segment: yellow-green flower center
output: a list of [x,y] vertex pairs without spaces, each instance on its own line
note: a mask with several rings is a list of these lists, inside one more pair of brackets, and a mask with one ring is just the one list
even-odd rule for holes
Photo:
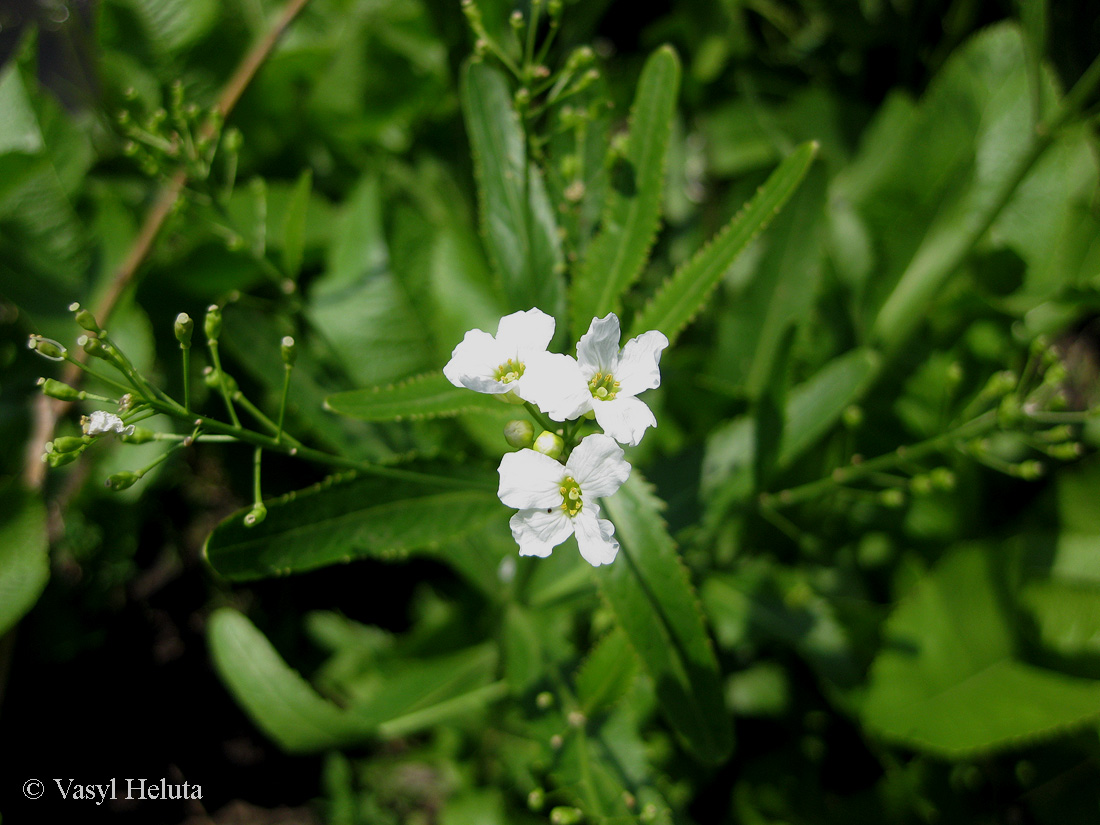
[[616,381],[611,373],[607,373],[597,372],[589,382],[589,387],[593,397],[603,400],[611,400],[615,398],[620,387],[620,382]]
[[577,515],[583,507],[580,486],[571,476],[567,476],[561,481],[560,490],[563,498],[562,509],[568,516],[573,517]]
[[523,362],[513,359],[509,359],[498,367],[496,373],[496,379],[502,383],[506,384],[511,383],[517,380],[523,375],[525,368]]

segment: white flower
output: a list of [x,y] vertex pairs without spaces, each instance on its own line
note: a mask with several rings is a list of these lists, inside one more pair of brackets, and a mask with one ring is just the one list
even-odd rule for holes
[[82,427],[84,435],[95,436],[112,432],[122,435],[131,435],[135,429],[134,425],[126,426],[120,417],[114,414],[98,410],[93,412],[88,416],[82,417]]
[[452,352],[452,356],[442,372],[452,384],[484,393],[514,396],[526,401],[534,401],[529,390],[531,379],[531,367],[537,368],[546,361],[566,357],[547,353],[546,349],[554,333],[555,319],[536,308],[510,314],[499,321],[496,337],[481,330],[470,330]]
[[628,478],[631,467],[624,459],[622,448],[606,435],[595,434],[582,439],[564,465],[529,448],[504,455],[499,467],[500,482],[498,494],[503,504],[520,509],[510,520],[510,527],[522,555],[546,556],[572,533],[576,536],[581,555],[595,567],[615,560],[620,545],[613,539],[614,527],[610,521],[599,518],[598,497],[612,495]]
[[540,377],[540,383],[530,389],[545,405],[544,412],[557,421],[574,419],[591,411],[604,432],[621,443],[633,446],[639,443],[646,429],[657,424],[648,405],[635,397],[644,390],[656,388],[660,383],[659,362],[663,349],[668,346],[668,339],[660,331],[652,330],[628,341],[620,352],[620,325],[616,314],[610,313],[602,319],[593,319],[587,333],[578,341],[576,362],[569,358],[570,365],[558,363]]

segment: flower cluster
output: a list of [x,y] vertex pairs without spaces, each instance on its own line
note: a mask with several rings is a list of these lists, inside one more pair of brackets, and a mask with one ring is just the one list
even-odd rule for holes
[[[520,449],[503,457],[499,467],[501,502],[518,510],[509,523],[521,555],[546,556],[572,533],[576,535],[581,555],[594,566],[612,562],[619,551],[612,523],[600,517],[599,498],[613,494],[627,479],[631,469],[619,444],[637,446],[647,429],[657,425],[651,409],[636,395],[660,385],[659,361],[668,341],[660,331],[650,331],[628,341],[620,350],[620,322],[613,313],[594,319],[577,344],[576,357],[546,351],[555,329],[555,319],[535,308],[502,317],[495,336],[480,330],[470,330],[456,348],[443,373],[454,385],[497,396],[511,403],[526,405],[539,422],[541,413],[564,427],[544,430],[537,438],[527,422],[511,422],[506,429],[507,442]],[[579,437],[582,425],[593,419],[604,432]]]

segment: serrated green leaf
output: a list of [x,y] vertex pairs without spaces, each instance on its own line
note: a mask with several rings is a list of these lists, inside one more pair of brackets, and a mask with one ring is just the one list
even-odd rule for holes
[[615,629],[598,642],[577,672],[575,679],[576,696],[582,712],[587,716],[603,712],[611,708],[630,690],[638,670],[638,659],[621,630]]
[[293,189],[283,218],[282,257],[284,272],[289,279],[296,280],[300,272],[303,255],[307,211],[309,206],[312,181],[312,171],[308,168],[303,171]]
[[312,487],[265,502],[268,517],[253,527],[244,526],[245,509],[221,522],[208,537],[204,550],[207,560],[218,573],[232,580],[245,580],[294,573],[364,557],[387,558],[437,549],[444,543],[469,533],[502,516],[499,502],[491,492],[471,491],[425,492],[424,485],[401,480],[374,478],[343,480],[335,478]]
[[127,4],[132,8],[140,21],[151,44],[165,58],[191,45],[208,31],[218,19],[219,6],[214,0],[127,0]]
[[36,603],[49,578],[49,568],[45,510],[40,498],[9,488],[3,492],[5,503],[0,519],[0,638],[16,624]]
[[621,545],[619,558],[607,568],[596,573],[600,588],[625,634],[654,683],[662,713],[691,752],[705,762],[720,762],[732,748],[732,723],[726,716],[717,661],[687,572],[659,514],[663,506],[635,468],[628,482],[613,496],[603,500]]
[[571,294],[574,338],[579,338],[587,329],[592,319],[621,309],[621,296],[642,272],[659,225],[666,161],[680,80],[680,63],[675,51],[668,45],[653,53],[646,62],[639,80],[631,112],[629,134],[624,156],[616,159],[616,171],[606,199],[599,232],[588,247],[584,262],[573,281]]
[[261,631],[246,616],[231,608],[221,608],[211,615],[207,630],[207,637],[213,662],[222,680],[256,725],[288,752],[312,752],[361,742],[370,736],[374,727],[369,721],[343,710],[320,696],[298,673],[288,666]]
[[451,417],[469,412],[502,409],[502,403],[491,395],[455,386],[439,372],[417,376],[394,385],[359,389],[330,395],[325,401],[326,408],[346,416],[372,422],[394,421]]
[[917,584],[909,597],[898,605],[885,624],[882,649],[872,665],[862,716],[867,729],[883,738],[953,758],[969,757],[1021,746],[1069,732],[1100,719],[1100,681],[1083,679],[1028,664],[1013,658],[1014,638],[997,588],[995,569],[1000,555],[982,546],[957,548]]
[[498,273],[510,310],[522,310],[537,307],[552,315],[560,315],[564,307],[563,255],[550,203],[541,174],[527,159],[526,140],[520,120],[513,107],[507,80],[498,70],[483,62],[467,63],[462,75],[461,94],[464,117],[474,157],[477,176],[482,230],[487,249]]
[[630,335],[634,336],[651,329],[662,330],[672,343],[693,319],[738,255],[768,224],[797,188],[808,170],[817,150],[817,143],[809,142],[799,147],[783,161],[749,202],[709,243],[665,281],[635,321]]

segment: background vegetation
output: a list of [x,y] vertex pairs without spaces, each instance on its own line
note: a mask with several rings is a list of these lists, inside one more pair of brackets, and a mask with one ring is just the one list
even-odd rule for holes
[[[80,821],[413,823],[664,822],[1091,822],[1100,814],[1100,526],[1095,422],[1100,267],[1095,120],[1098,21],[1089,4],[960,0],[685,0],[644,9],[607,0],[564,3],[558,26],[543,5],[535,45],[551,40],[544,59],[524,47],[531,5],[479,0],[475,15],[452,0],[105,0],[0,4],[0,815],[16,824],[77,803],[21,798],[25,779],[141,777],[202,784],[203,802],[84,804]],[[634,332],[657,327],[670,337],[660,390],[646,395],[659,424],[631,454],[633,481],[606,503],[625,551],[612,566],[591,570],[568,543],[547,559],[519,559],[493,488],[509,411],[438,392],[437,373],[464,332],[535,304],[558,317],[559,351],[610,309]],[[35,380],[71,377],[24,346],[33,332],[78,350],[71,301],[91,308],[142,376],[212,418],[227,419],[199,332],[185,373],[172,321],[222,305],[221,360],[245,396],[274,417],[289,373],[288,432],[334,460],[265,450],[261,485],[268,518],[252,529],[254,451],[244,444],[201,442],[180,450],[103,438],[58,469],[39,461],[46,440],[79,433],[79,416],[103,404],[51,407]],[[376,474],[379,467],[480,484],[484,490],[442,491]],[[103,480],[151,466],[137,485],[112,492]],[[163,415],[148,425],[182,438],[191,428]],[[279,355],[284,335],[298,341],[292,372]]]

